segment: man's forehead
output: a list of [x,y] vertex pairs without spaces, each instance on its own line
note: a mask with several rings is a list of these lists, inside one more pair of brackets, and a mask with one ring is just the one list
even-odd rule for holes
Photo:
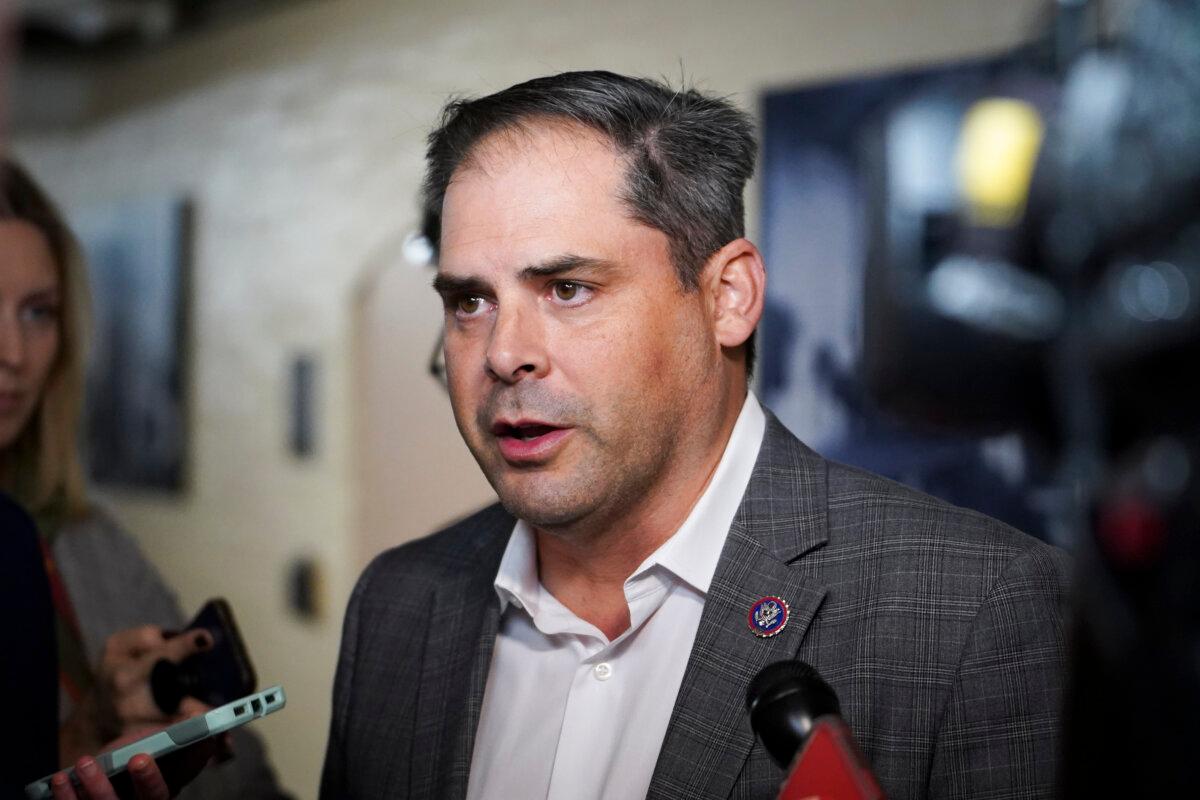
[[516,162],[528,168],[540,163],[545,165],[574,164],[589,158],[607,166],[615,165],[623,172],[627,162],[626,156],[607,135],[597,129],[568,119],[546,116],[538,116],[518,121],[485,135],[473,145],[452,174],[448,185],[452,185],[461,174],[475,170],[488,172],[500,165],[507,165]]
[[445,193],[442,209],[440,255],[443,262],[478,261],[483,250],[507,263],[535,263],[550,255],[576,251],[620,234],[620,229],[634,221],[623,197],[624,165],[618,153],[598,134],[580,126],[557,123],[548,128],[495,135],[481,145],[469,165],[457,170]]
[[443,198],[442,225],[475,221],[475,217],[515,212],[552,217],[574,213],[623,213],[626,175],[626,160],[602,135],[584,127],[556,122],[544,127],[499,132],[489,136],[473,149],[470,156],[452,175]]

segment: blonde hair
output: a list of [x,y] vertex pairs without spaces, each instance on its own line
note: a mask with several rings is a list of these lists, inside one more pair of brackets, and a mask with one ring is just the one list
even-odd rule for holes
[[61,303],[58,353],[45,383],[37,409],[15,441],[0,452],[0,488],[9,492],[34,515],[53,513],[74,519],[87,513],[88,501],[79,450],[78,431],[82,409],[89,298],[86,272],[78,242],[47,195],[18,164],[6,156],[0,159],[0,220],[25,222],[40,230],[48,243],[57,268]]

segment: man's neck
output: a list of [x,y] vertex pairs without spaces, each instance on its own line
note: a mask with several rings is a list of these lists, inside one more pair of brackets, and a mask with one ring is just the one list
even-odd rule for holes
[[630,626],[628,603],[624,594],[624,583],[639,565],[671,537],[682,525],[708,487],[725,451],[745,399],[743,394],[723,409],[720,423],[705,445],[679,459],[681,467],[666,474],[645,499],[586,531],[582,530],[548,532],[536,529],[539,580],[543,587],[578,617],[596,626],[612,641]]

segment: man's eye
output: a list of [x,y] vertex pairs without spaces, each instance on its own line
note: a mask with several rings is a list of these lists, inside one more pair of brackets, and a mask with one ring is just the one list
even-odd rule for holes
[[573,281],[561,281],[555,283],[552,288],[553,298],[564,303],[579,303],[586,300],[589,295],[589,288]]
[[468,295],[460,298],[454,303],[454,310],[457,316],[461,318],[465,318],[477,316],[486,311],[490,303],[484,297],[477,295]]

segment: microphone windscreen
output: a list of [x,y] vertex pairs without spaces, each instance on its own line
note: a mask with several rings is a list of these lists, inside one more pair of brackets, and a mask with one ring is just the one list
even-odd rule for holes
[[840,704],[834,691],[811,665],[801,661],[792,660],[772,663],[757,674],[747,690],[747,707],[750,713],[752,727],[775,762],[786,770],[812,730],[817,718],[828,715],[840,716]]

